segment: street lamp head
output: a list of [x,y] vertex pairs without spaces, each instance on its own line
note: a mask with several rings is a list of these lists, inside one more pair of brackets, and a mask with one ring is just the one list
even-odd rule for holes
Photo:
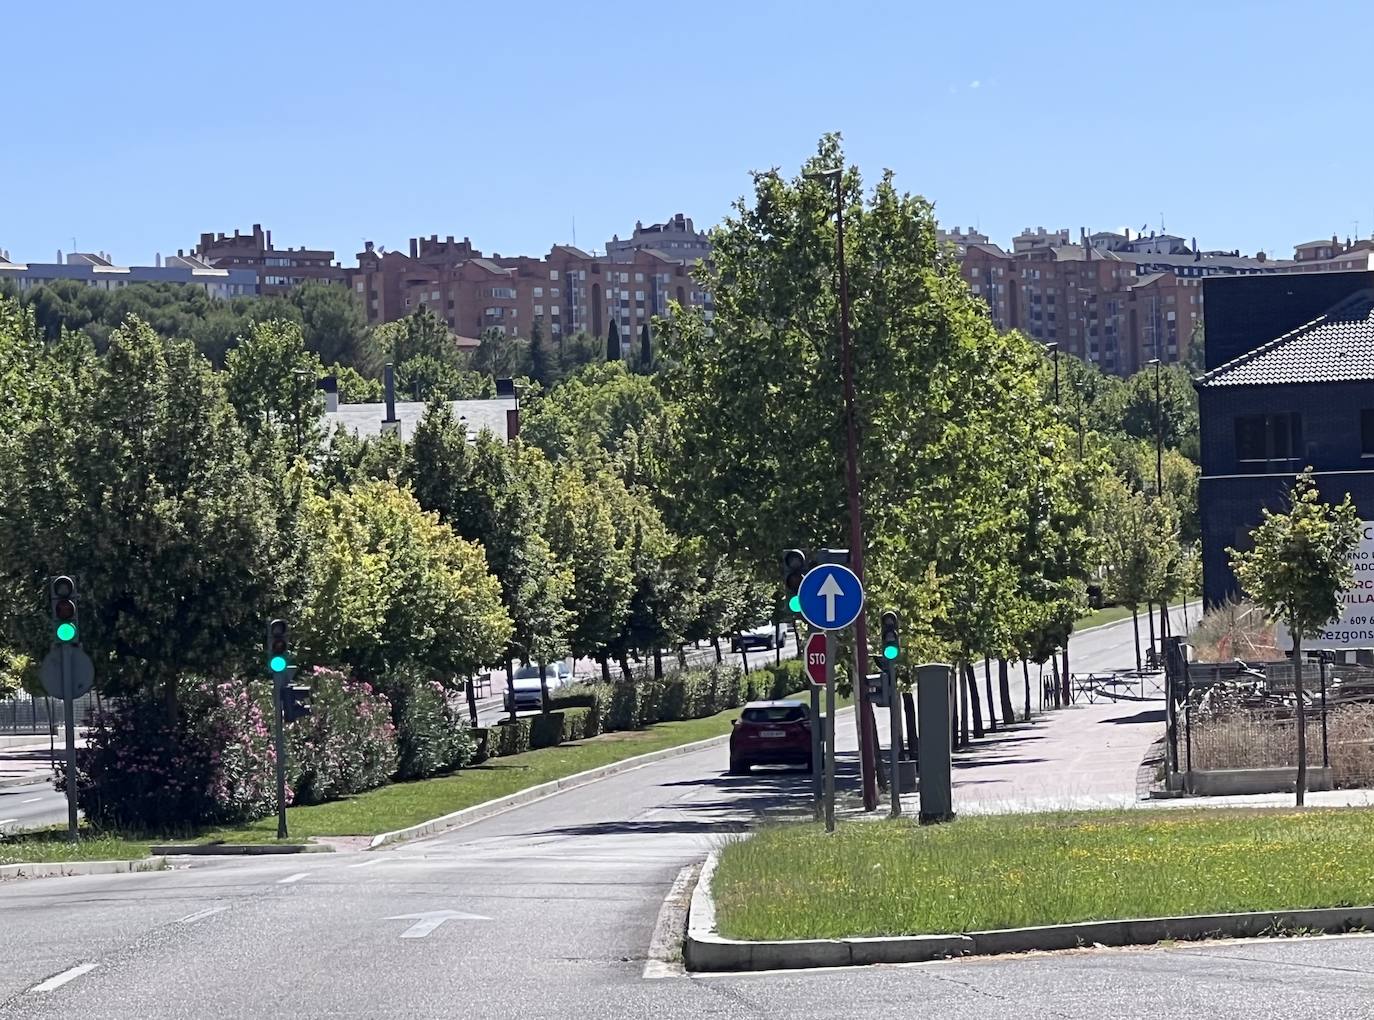
[[1050,352],[1056,352],[1059,345],[1057,341],[1052,341],[1044,344],[1045,349]]
[[828,181],[837,179],[843,174],[843,168],[838,167],[818,171],[804,172],[802,175],[803,179],[810,181]]
[[1146,363],[1150,365],[1157,366],[1161,364],[1160,359],[1156,358],[1152,358]]

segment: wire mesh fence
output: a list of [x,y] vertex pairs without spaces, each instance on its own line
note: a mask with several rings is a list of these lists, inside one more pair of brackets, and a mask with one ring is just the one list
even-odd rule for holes
[[[64,711],[62,700],[40,696],[35,697],[25,693],[21,693],[0,700],[0,734],[13,735],[32,734],[45,736],[63,727]],[[78,726],[85,725],[98,707],[94,694],[88,694],[76,700],[74,708]]]

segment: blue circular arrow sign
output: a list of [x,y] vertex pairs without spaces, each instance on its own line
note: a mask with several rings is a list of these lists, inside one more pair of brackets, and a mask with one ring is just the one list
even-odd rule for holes
[[824,564],[813,568],[804,576],[798,592],[801,613],[805,620],[814,627],[824,630],[839,630],[848,627],[859,617],[864,605],[864,594],[861,582],[848,567],[832,564]]

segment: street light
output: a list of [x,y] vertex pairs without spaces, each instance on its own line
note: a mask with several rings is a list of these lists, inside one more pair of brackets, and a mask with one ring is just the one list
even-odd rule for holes
[[[848,279],[844,253],[843,190],[843,167],[837,167],[803,174],[805,180],[824,183],[833,182],[836,220],[836,253],[840,295],[841,358],[844,413],[846,429],[846,482],[850,529],[851,569],[862,584],[864,576],[864,549],[854,383],[852,342],[850,333]],[[856,679],[860,703],[861,767],[865,811],[875,810],[877,806],[876,766],[873,712],[866,690]],[[861,613],[854,625],[856,662],[868,663],[866,620]]]

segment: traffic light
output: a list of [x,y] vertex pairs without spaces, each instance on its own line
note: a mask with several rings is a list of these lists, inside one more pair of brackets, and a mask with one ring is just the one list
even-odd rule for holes
[[55,636],[58,641],[67,644],[75,643],[78,635],[78,625],[75,583],[71,577],[63,575],[53,579],[50,586],[51,604]]
[[888,662],[896,660],[900,654],[900,643],[899,634],[900,620],[898,614],[892,610],[885,610],[881,616],[881,654],[883,659]]
[[283,673],[289,666],[289,656],[288,625],[284,619],[274,619],[269,624],[267,641],[268,663],[270,671],[274,673]]
[[282,687],[282,709],[285,722],[293,722],[311,714],[310,698],[312,693],[310,687],[290,685]]
[[801,608],[798,592],[808,567],[807,556],[801,549],[787,549],[782,556],[783,589],[788,597],[788,608],[793,613],[799,613]]

